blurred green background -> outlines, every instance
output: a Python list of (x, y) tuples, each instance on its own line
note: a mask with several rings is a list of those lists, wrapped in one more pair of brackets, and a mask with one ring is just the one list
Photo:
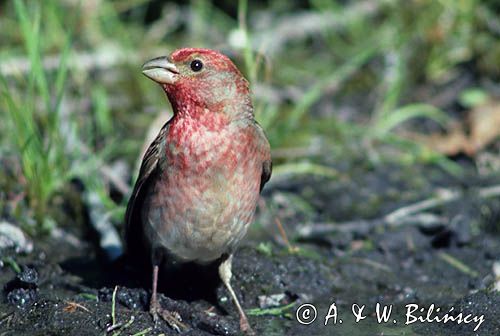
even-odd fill
[(297, 1), (229, 1), (63, 0), (26, 1), (2, 1), (0, 10), (0, 217), (12, 218), (31, 233), (47, 232), (78, 211), (66, 206), (76, 182), (103, 207), (103, 213), (117, 225), (121, 224), (135, 165), (150, 125), (160, 115), (165, 122), (169, 117), (169, 105), (159, 87), (141, 75), (141, 65), (146, 60), (169, 53), (180, 47), (203, 47), (221, 50), (230, 56), (251, 82), (257, 119), (265, 129), (272, 145), (275, 168), (273, 179), (292, 174), (312, 174), (334, 179), (338, 176), (334, 165), (356, 157), (368, 168), (387, 162), (399, 165), (427, 164), (438, 165), (450, 175), (459, 176), (464, 172), (455, 155), (471, 154), (466, 150), (441, 150), (431, 141), (415, 141), (415, 135), (448, 134), (450, 123), (464, 123), (472, 109), (488, 102), (498, 110), (500, 67), (500, 3), (496, 1), (463, 0)]

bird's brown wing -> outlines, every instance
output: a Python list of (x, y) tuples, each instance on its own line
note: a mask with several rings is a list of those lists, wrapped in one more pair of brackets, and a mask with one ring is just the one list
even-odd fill
[(263, 161), (262, 166), (261, 180), (260, 187), (260, 191), (262, 191), (263, 187), (269, 180), (271, 176), (272, 172), (272, 162), (270, 150), (270, 145), (261, 126), (256, 122), (255, 122), (257, 133), (257, 139), (260, 153)]
[(167, 122), (161, 129), (154, 141), (152, 142), (144, 155), (138, 177), (128, 203), (125, 218), (125, 230), (124, 235), (125, 249), (128, 254), (137, 253), (137, 250), (142, 243), (142, 229), (140, 208), (141, 209), (144, 196), (144, 192), (152, 178), (154, 176), (158, 173), (158, 164), (160, 160), (161, 148), (163, 149), (169, 127), (169, 122)]
[(263, 163), (263, 168), (261, 176), (260, 190), (261, 192), (264, 187), (264, 186), (269, 180), (271, 176), (272, 170), (272, 162), (270, 158), (268, 159), (270, 160), (265, 160)]

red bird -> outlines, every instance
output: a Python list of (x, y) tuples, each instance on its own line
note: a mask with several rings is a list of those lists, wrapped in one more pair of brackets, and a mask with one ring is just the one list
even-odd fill
[(271, 175), (270, 145), (262, 129), (254, 118), (248, 82), (228, 57), (214, 50), (187, 48), (175, 51), (168, 57), (160, 57), (144, 63), (143, 74), (161, 85), (172, 105), (174, 115), (163, 127), (145, 154), (137, 181), (127, 207), (125, 238), (126, 248), (129, 253), (138, 249), (150, 255), (153, 268), (152, 298), (150, 304), (150, 311), (156, 321), (160, 308), (157, 298), (158, 268), (163, 265), (170, 266), (192, 262), (200, 264), (220, 262), (219, 274), (240, 314), (240, 327), (243, 331), (252, 332), (246, 316), (230, 284), (232, 255), (245, 234), (253, 218), (260, 192)]

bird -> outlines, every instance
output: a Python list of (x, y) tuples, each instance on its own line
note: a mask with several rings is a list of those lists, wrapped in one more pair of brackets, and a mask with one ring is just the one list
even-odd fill
[(143, 65), (142, 74), (159, 84), (167, 96), (173, 110), (173, 115), (165, 124), (144, 155), (138, 176), (127, 206), (125, 218), (125, 249), (128, 254), (142, 254), (149, 258), (152, 266), (152, 292), (149, 311), (156, 322), (161, 309), (157, 293), (158, 276), (160, 267), (172, 268), (187, 263), (202, 265), (217, 263), (219, 276), (238, 310), (240, 329), (247, 334), (254, 334), (246, 315), (231, 284), (233, 255), (252, 221), (262, 189), (271, 176), (272, 168), (270, 144), (262, 128), (255, 119), (249, 83), (230, 59), (219, 51), (199, 48), (184, 48), (173, 51), (170, 55), (154, 58)]

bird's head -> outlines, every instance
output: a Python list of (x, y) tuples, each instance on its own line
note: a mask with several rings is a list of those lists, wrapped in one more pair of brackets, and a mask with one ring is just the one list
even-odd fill
[(153, 59), (145, 63), (142, 71), (144, 75), (161, 85), (167, 94), (175, 113), (184, 114), (223, 113), (229, 117), (241, 117), (246, 115), (251, 116), (253, 115), (248, 82), (228, 57), (216, 51), (208, 49), (186, 48), (174, 51), (171, 55)]

